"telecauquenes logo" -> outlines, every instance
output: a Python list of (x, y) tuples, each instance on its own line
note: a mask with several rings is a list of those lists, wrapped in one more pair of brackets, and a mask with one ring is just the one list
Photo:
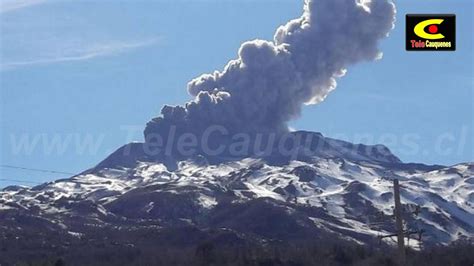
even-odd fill
[(406, 51), (453, 51), (456, 49), (455, 28), (455, 14), (406, 14)]

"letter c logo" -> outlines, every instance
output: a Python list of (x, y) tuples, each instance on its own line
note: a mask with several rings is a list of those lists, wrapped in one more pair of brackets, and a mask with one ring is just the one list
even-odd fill
[[(417, 24), (414, 28), (414, 33), (418, 36), (425, 39), (435, 40), (436, 39), (441, 39), (445, 37), (445, 36), (440, 33), (436, 33), (438, 29), (437, 28), (435, 24), (439, 25), (440, 24), (445, 20), (442, 19), (429, 19), (421, 22)], [(430, 25), (431, 25), (429, 29), (431, 33), (425, 32), (425, 28)], [(435, 33), (437, 34), (432, 34)]]

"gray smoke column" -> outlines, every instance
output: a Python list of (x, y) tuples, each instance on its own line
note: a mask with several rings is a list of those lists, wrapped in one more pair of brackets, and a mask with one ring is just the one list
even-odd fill
[(165, 106), (161, 112), (161, 116), (150, 120), (145, 130), (145, 139), (152, 133), (164, 135), (169, 131), (170, 126), (175, 126), (179, 132), (201, 133), (208, 127), (214, 125), (224, 126), (231, 133), (283, 133), (287, 131), (287, 122), (299, 116), (303, 104), (315, 104), (324, 100), (330, 92), (336, 88), (336, 79), (344, 75), (348, 66), (359, 62), (376, 60), (382, 57), (378, 47), (378, 41), (387, 36), (394, 25), (395, 15), (395, 6), (391, 1), (383, 0), (362, 1), (350, 0), (306, 0), (304, 6), (304, 11), (302, 16), (278, 28), (273, 41), (255, 40), (243, 43), (238, 52), (238, 58), (229, 62), (222, 71), (201, 75), (188, 83), (188, 92), (196, 98), (182, 106)]

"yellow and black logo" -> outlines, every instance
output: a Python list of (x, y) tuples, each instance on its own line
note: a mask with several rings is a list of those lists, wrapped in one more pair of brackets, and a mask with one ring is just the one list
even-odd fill
[(455, 15), (453, 14), (446, 15), (436, 14), (410, 14), (406, 16), (406, 51), (432, 51), (434, 50), (439, 51), (453, 51), (456, 49), (455, 30)]

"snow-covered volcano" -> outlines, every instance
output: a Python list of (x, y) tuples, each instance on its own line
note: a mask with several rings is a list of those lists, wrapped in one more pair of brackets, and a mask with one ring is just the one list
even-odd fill
[[(158, 232), (169, 229), (189, 226), (200, 229), (229, 230), (244, 239), (257, 239), (261, 241), (316, 238), (323, 232), (361, 243), (368, 243), (380, 236), (394, 232), (393, 211), (393, 179), (399, 179), (402, 186), (401, 193), (407, 230), (423, 231), (423, 244), (446, 244), (458, 239), (474, 237), (474, 163), (465, 163), (448, 167), (403, 163), (386, 148), (378, 145), (376, 150), (384, 150), (382, 154), (365, 152), (369, 146), (357, 145), (324, 137), (318, 133), (297, 132), (293, 134), (313, 134), (328, 144), (325, 149), (317, 152), (312, 156), (287, 160), (275, 160), (274, 156), (266, 158), (251, 157), (213, 162), (202, 156), (195, 156), (185, 159), (172, 161), (147, 158), (135, 152), (141, 143), (127, 144), (95, 167), (73, 177), (43, 184), (32, 188), (20, 187), (6, 187), (0, 194), (0, 237), (5, 241), (19, 241), (30, 234), (41, 236), (58, 235), (71, 239), (85, 239), (106, 231), (109, 238), (117, 232), (137, 232), (144, 229)], [(126, 156), (120, 154), (124, 148), (132, 151)], [(409, 243), (416, 248), (419, 243), (415, 238)]]

